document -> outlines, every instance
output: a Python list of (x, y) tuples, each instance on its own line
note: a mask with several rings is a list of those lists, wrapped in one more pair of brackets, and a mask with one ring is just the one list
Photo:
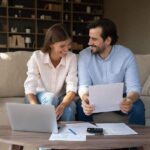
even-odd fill
[(57, 133), (59, 134), (52, 133), (49, 139), (49, 140), (54, 141), (59, 141), (57, 140), (62, 141), (86, 141), (86, 135), (74, 135), (68, 132), (69, 133)]
[(136, 132), (124, 123), (97, 123), (97, 125), (96, 123), (97, 127), (103, 128), (104, 134), (105, 135), (133, 135), (138, 133)]
[(67, 124), (63, 127), (60, 129), (58, 133), (52, 133), (50, 137), (49, 136), (49, 140), (55, 141), (59, 140), (60, 141), (86, 141), (86, 136), (89, 135), (87, 136), (91, 135), (89, 136), (96, 135), (94, 134), (87, 133), (87, 128), (103, 128), (103, 134), (106, 135), (133, 135), (138, 133), (136, 132), (124, 123), (96, 123), (96, 125), (94, 125), (90, 123), (74, 123), (72, 124)]
[(95, 135), (93, 134), (87, 133), (87, 128), (90, 127), (94, 127), (96, 126), (90, 123), (84, 122), (83, 123), (79, 123), (67, 124), (63, 127), (60, 128), (58, 133), (52, 133), (49, 139), (50, 140), (54, 141), (53, 140), (69, 141), (86, 141), (86, 136), (89, 135)]
[(108, 84), (98, 85), (90, 86), (89, 89), (89, 100), (90, 104), (94, 105), (95, 106), (95, 110), (92, 112), (96, 113), (103, 112), (115, 111), (120, 110), (120, 104), (123, 98), (122, 99), (123, 93), (123, 83), (111, 83), (113, 84)]

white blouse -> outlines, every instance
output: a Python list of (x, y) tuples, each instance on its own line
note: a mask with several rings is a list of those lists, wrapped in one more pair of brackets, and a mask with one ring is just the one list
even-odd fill
[(26, 94), (31, 94), (29, 93), (35, 94), (38, 92), (42, 91), (46, 91), (54, 93), (56, 96), (60, 96), (70, 91), (77, 92), (77, 60), (76, 55), (71, 52), (69, 52), (63, 57), (62, 58), (60, 62), (55, 69), (51, 61), (48, 53), (43, 53), (43, 52), (39, 50), (34, 52), (33, 53), (27, 64), (28, 69), (27, 74), (27, 78), (24, 83), (25, 93)]

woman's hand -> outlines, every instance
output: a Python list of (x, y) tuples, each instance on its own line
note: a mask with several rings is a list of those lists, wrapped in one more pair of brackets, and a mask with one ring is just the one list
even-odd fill
[(64, 111), (66, 106), (64, 105), (66, 104), (62, 103), (58, 105), (56, 109), (56, 115), (58, 121), (62, 115)]

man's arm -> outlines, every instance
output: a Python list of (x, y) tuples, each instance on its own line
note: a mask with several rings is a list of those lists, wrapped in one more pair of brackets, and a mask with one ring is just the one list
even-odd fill
[(89, 74), (88, 69), (89, 58), (88, 53), (84, 52), (85, 53), (80, 52), (78, 62), (78, 77), (79, 83), (78, 81), (79, 85), (79, 89), (78, 92), (81, 99), (82, 99), (83, 95), (86, 94), (88, 95), (88, 89), (89, 85), (92, 85), (92, 82)]
[(132, 92), (128, 93), (128, 94), (126, 98), (127, 100), (132, 102), (133, 104), (139, 97), (139, 93), (135, 92)]
[(127, 113), (131, 110), (132, 107), (134, 102), (139, 98), (139, 94), (136, 92), (132, 92), (128, 93), (127, 97), (124, 98), (123, 101), (120, 106), (122, 112)]
[(81, 52), (79, 56), (78, 65), (78, 70), (79, 86), (79, 95), (82, 101), (82, 105), (84, 113), (87, 115), (91, 115), (93, 112), (94, 108), (93, 106), (89, 104), (89, 100), (88, 91), (89, 85), (92, 85), (92, 83), (88, 70), (88, 53), (83, 53)]
[(138, 67), (134, 56), (131, 52), (131, 54), (128, 59), (127, 62), (125, 76), (125, 81), (126, 91), (127, 97), (129, 97), (135, 101), (139, 96), (141, 92), (141, 84), (140, 80)]
[(128, 59), (127, 62), (125, 77), (125, 83), (127, 96), (123, 99), (123, 101), (120, 106), (122, 112), (128, 113), (132, 108), (134, 102), (139, 98), (141, 91), (141, 85), (140, 81), (138, 67), (134, 56), (131, 52), (131, 54)]

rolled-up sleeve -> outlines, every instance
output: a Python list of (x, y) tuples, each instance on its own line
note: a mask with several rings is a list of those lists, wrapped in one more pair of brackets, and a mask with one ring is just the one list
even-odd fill
[(76, 93), (77, 91), (77, 81), (78, 83), (77, 74), (77, 58), (75, 54), (74, 54), (70, 60), (69, 69), (66, 79), (66, 92), (72, 91)]
[(126, 91), (127, 93), (132, 92), (136, 92), (140, 94), (141, 92), (141, 84), (140, 80), (138, 67), (136, 61), (135, 57), (133, 55), (129, 55), (131, 56), (129, 57), (126, 71), (125, 76), (125, 81)]
[(88, 89), (89, 85), (93, 84), (92, 83), (88, 70), (88, 56), (84, 53), (81, 52), (79, 56), (78, 65), (78, 72), (79, 86), (78, 93), (81, 98), (83, 96), (81, 95), (88, 94)]
[(29, 93), (36, 94), (36, 90), (37, 86), (38, 82), (37, 84), (39, 76), (39, 72), (36, 61), (35, 55), (33, 52), (33, 54), (27, 63), (27, 69), (28, 67), (27, 73), (27, 77), (24, 83), (25, 94), (31, 94)]

